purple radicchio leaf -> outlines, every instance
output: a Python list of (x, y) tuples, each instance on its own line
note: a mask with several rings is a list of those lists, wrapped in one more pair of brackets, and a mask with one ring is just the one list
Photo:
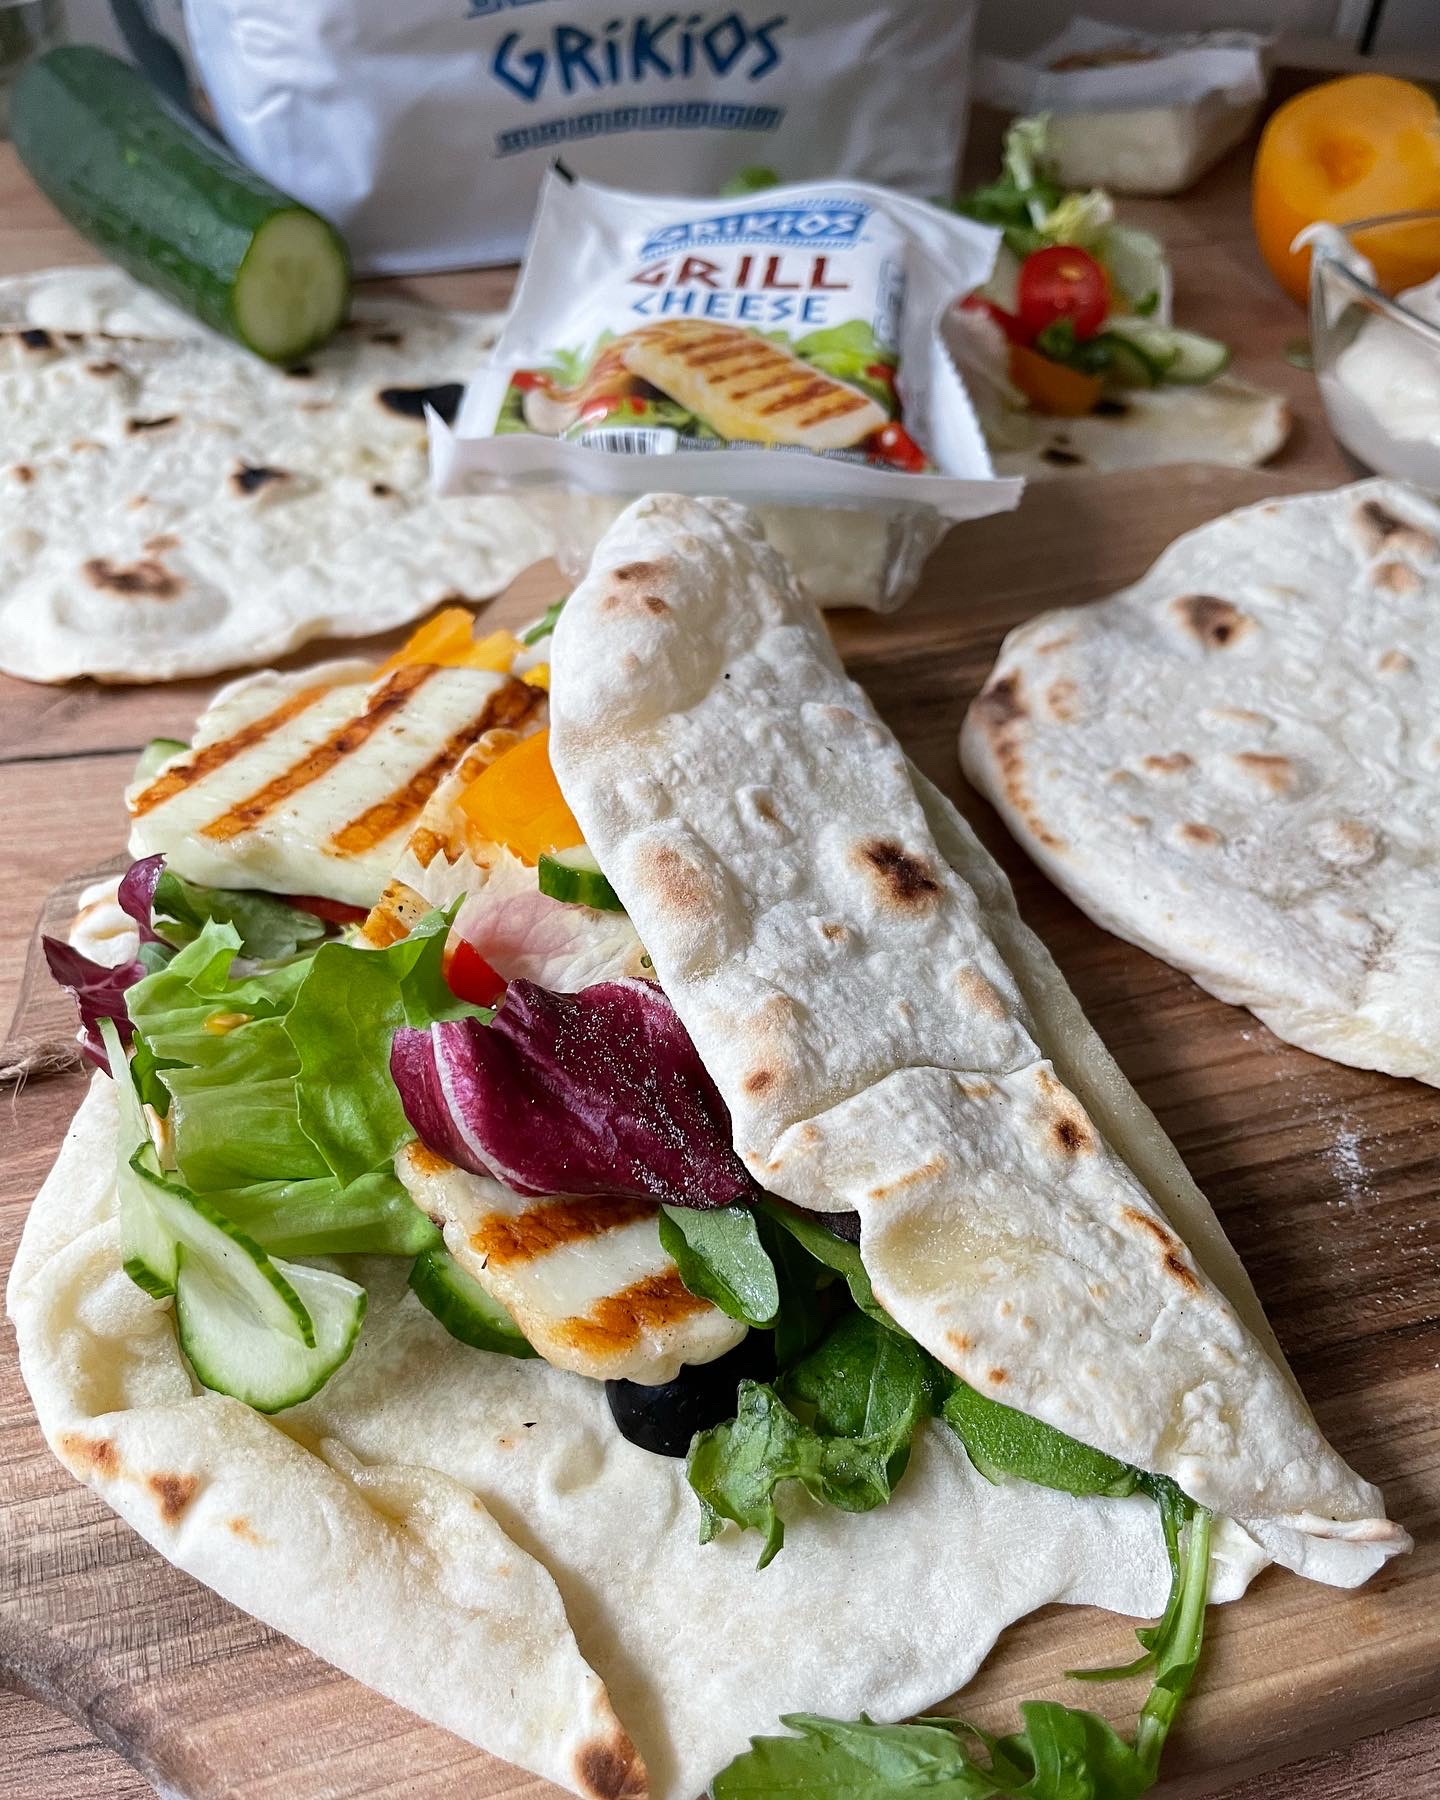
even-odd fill
[(117, 896), (120, 906), (136, 923), (141, 943), (165, 941), (153, 926), (153, 906), (155, 891), (165, 866), (163, 855), (155, 854), (132, 864), (118, 885)]
[(498, 1178), (519, 1193), (626, 1196), (689, 1208), (719, 1207), (752, 1198), (754, 1185), (732, 1147), (729, 1112), (668, 999), (650, 983), (626, 980), (594, 984), (573, 994), (558, 994), (529, 981), (516, 980), (489, 1025), (469, 1018), (396, 1033), (390, 1066), (408, 1119), (424, 1143), (464, 1169)]
[(77, 1003), (82, 1026), (81, 1046), (85, 1056), (108, 1073), (109, 1065), (98, 1030), (98, 1020), (112, 1018), (123, 1042), (128, 1044), (133, 1034), (125, 1003), (125, 992), (148, 973), (142, 963), (133, 960), (109, 968), (48, 934), (40, 940), (53, 979), (71, 992)]

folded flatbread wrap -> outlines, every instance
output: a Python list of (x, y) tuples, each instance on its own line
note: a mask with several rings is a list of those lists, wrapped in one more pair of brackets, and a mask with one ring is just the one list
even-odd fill
[[(565, 794), (732, 1113), (736, 1145), (759, 1182), (805, 1208), (859, 1212), (862, 1256), (882, 1304), (938, 1359), (972, 1386), (1132, 1464), (1169, 1475), (1200, 1503), (1237, 1519), (1284, 1565), (1329, 1580), (1363, 1579), (1404, 1536), (1384, 1518), (1379, 1495), (1326, 1446), (1296, 1389), (1230, 1304), (1171, 1217), (1056, 1068), (1014, 973), (987, 928), (976, 889), (946, 860), (903, 754), (745, 513), (727, 504), (654, 497), (636, 503), (610, 533), (556, 628), (551, 751)], [(970, 841), (957, 814), (947, 836)]]

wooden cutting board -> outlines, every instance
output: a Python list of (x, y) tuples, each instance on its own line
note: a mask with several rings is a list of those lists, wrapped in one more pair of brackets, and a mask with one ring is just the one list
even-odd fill
[[(1193, 469), (1034, 486), (1018, 513), (957, 530), (933, 560), (920, 594), (898, 617), (835, 616), (842, 653), (921, 767), (959, 802), (1013, 877), (1024, 914), (1046, 939), (1107, 1042), (1176, 1140), (1241, 1252), (1325, 1431), (1417, 1536), (1418, 1550), (1349, 1596), (1270, 1570), (1241, 1604), (1213, 1611), (1202, 1675), (1167, 1755), (1165, 1795), (1213, 1794), (1247, 1772), (1293, 1761), (1440, 1709), (1440, 1207), (1440, 1093), (1329, 1064), (1277, 1043), (1251, 1016), (1213, 1001), (1184, 976), (1092, 926), (1031, 868), (956, 771), (955, 733), (1006, 629), (1044, 608), (1097, 596), (1132, 580), (1175, 533), (1232, 507), (1296, 485), (1278, 476)], [(556, 1793), (363, 1689), (168, 1566), (49, 1457), (31, 1415), (8, 1323), (0, 1334), (0, 1681), (64, 1710), (166, 1793), (196, 1800), (305, 1800)], [(184, 735), (213, 683), (105, 692), (5, 686), (1, 753), (7, 758), (5, 964), (12, 993), (24, 940), (44, 894), (66, 870), (94, 866), (123, 845), (120, 789), (137, 747), (152, 734)], [(1128, 1727), (1144, 1684), (1079, 1691), (1059, 1671), (1125, 1655), (1126, 1623), (1093, 1611), (1051, 1608), (1013, 1628), (965, 1700), (966, 1715), (1000, 1726), (1021, 1697), (1052, 1696), (1103, 1707)], [(32, 1080), (14, 1099), (0, 1195), (0, 1276), (8, 1268), (28, 1205), (83, 1086), (73, 1073)], [(486, 622), (517, 622), (560, 589), (553, 570), (539, 570), (491, 608)], [(74, 1791), (39, 1756), (13, 1768), (6, 1792), (32, 1800)], [(124, 1773), (93, 1793), (128, 1795)]]

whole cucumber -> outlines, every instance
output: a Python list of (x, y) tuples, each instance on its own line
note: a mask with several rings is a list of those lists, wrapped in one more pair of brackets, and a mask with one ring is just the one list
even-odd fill
[(335, 227), (240, 164), (130, 65), (95, 46), (75, 45), (54, 49), (27, 66), (13, 92), (11, 130), (18, 153), (37, 184), (68, 221), (119, 265), (205, 322), (270, 361), (293, 362), (327, 339), (344, 319), (349, 300), (349, 257)]

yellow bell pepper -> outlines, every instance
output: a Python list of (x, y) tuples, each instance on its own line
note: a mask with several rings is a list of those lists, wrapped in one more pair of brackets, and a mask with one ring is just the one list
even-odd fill
[(1011, 342), (1009, 346), (1009, 372), (1011, 380), (1025, 395), (1036, 411), (1052, 416), (1079, 417), (1091, 412), (1101, 397), (1102, 383), (1101, 378), (1072, 369), (1022, 345)]
[(523, 674), (521, 679), (527, 683), (548, 693), (550, 686), (550, 664), (546, 662), (534, 666)]
[(443, 609), (416, 629), (401, 647), (379, 668), (381, 673), (406, 665), (418, 664), (508, 672), (522, 646), (513, 634), (502, 629), (477, 640), (473, 637), (474, 615), (463, 607), (453, 606)]
[(473, 831), (483, 840), (501, 844), (526, 863), (536, 864), (542, 854), (581, 845), (584, 837), (560, 789), (548, 757), (548, 728), (523, 739), (478, 775), (461, 793), (458, 804)]
[[(1254, 162), (1251, 211), (1260, 251), (1278, 283), (1303, 306), (1307, 298), (1310, 250), (1292, 253), (1290, 245), (1301, 228), (1321, 220), (1342, 224), (1395, 213), (1440, 208), (1440, 111), (1431, 95), (1412, 83), (1380, 74), (1340, 78), (1303, 91), (1279, 108), (1265, 126)], [(1440, 270), (1440, 223), (1431, 222), (1356, 236), (1356, 246), (1374, 263), (1380, 287), (1389, 293), (1421, 283)]]

